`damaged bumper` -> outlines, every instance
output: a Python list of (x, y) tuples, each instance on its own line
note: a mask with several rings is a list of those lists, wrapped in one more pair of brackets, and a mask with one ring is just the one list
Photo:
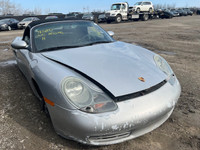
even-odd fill
[(62, 136), (66, 138), (72, 139), (85, 144), (94, 145), (106, 145), (118, 143), (135, 138), (151, 131), (158, 127), (162, 124), (168, 119), (171, 114), (180, 95), (181, 88), (179, 83), (177, 79), (173, 86), (168, 82), (161, 87), (157, 90), (153, 92), (143, 96), (116, 103), (118, 104), (118, 108), (116, 111), (98, 114), (91, 114), (87, 113), (77, 110), (67, 110), (59, 106), (49, 107), (49, 110), (54, 127), (57, 133)]

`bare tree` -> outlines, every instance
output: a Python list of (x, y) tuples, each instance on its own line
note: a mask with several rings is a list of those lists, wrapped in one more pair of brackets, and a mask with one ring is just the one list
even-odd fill
[(42, 9), (38, 7), (35, 7), (33, 13), (36, 15), (41, 15), (42, 13)]
[(0, 0), (0, 13), (1, 15), (12, 14), (17, 15), (21, 14), (22, 10), (20, 6), (21, 5), (18, 5), (14, 3), (10, 2), (10, 0)]

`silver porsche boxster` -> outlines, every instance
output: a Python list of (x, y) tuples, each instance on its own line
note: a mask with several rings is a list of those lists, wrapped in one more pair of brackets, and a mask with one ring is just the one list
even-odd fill
[(170, 116), (180, 95), (181, 89), (179, 82), (171, 68), (165, 60), (160, 56), (148, 50), (138, 46), (114, 40), (112, 37), (114, 33), (110, 31), (106, 32), (99, 26), (93, 22), (77, 20), (47, 20), (45, 21), (37, 21), (33, 22), (25, 29), (23, 37), (17, 37), (12, 43), (13, 50), (18, 66), (27, 79), (36, 96), (38, 97), (45, 111), (50, 117), (56, 132), (63, 137), (77, 141), (85, 144), (94, 145), (105, 145), (118, 143), (135, 138), (149, 132), (163, 124)]

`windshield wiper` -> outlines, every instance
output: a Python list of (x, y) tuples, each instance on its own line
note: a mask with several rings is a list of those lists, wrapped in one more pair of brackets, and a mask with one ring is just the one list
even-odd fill
[(65, 49), (73, 48), (82, 47), (80, 46), (60, 46), (56, 47), (52, 47), (43, 49), (38, 52), (44, 52), (56, 50)]
[(97, 42), (93, 42), (85, 45), (86, 46), (98, 44), (103, 43), (110, 43), (114, 41), (95, 41)]
[(64, 46), (52, 47), (43, 49), (38, 52), (45, 52), (57, 50), (64, 49), (75, 48), (87, 46), (93, 45), (101, 43), (110, 43), (114, 41), (96, 41), (98, 42), (93, 42), (88, 44), (73, 46)]

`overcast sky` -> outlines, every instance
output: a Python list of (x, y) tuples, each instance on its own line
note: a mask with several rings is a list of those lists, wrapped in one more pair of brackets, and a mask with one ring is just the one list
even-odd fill
[[(32, 10), (35, 8), (39, 8), (42, 9), (43, 13), (44, 13), (50, 10), (52, 12), (57, 12), (66, 13), (70, 12), (77, 11), (83, 12), (85, 9), (85, 11), (89, 9), (89, 11), (98, 10), (109, 10), (112, 3), (120, 2), (122, 1), (123, 3), (123, 0), (9, 0), (12, 2), (20, 5), (23, 9), (27, 9)], [(200, 0), (152, 0), (153, 4), (176, 4), (176, 7), (200, 7)], [(138, 1), (132, 0), (124, 0), (130, 4), (128, 5), (133, 5), (133, 4)]]

